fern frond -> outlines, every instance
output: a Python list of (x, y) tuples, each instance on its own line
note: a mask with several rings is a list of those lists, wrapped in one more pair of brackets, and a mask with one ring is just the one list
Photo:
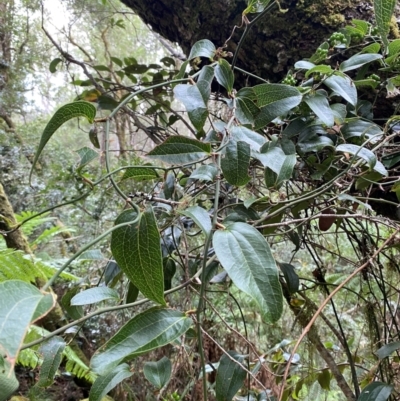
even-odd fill
[(34, 369), (42, 364), (42, 360), (39, 356), (36, 350), (32, 349), (24, 349), (18, 354), (17, 363), (17, 364)]
[[(31, 235), (39, 226), (45, 223), (56, 220), (56, 217), (46, 217), (50, 214), (47, 212), (24, 223), (21, 227), (22, 232), (27, 236)], [(15, 218), (18, 223), (22, 223), (29, 218), (35, 215), (37, 213), (30, 211), (24, 211), (19, 214), (15, 214)]]
[(93, 383), (97, 377), (97, 375), (90, 371), (90, 369), (76, 354), (71, 347), (67, 346), (63, 353), (67, 359), (66, 366), (66, 370), (79, 378), (84, 378), (90, 382)]

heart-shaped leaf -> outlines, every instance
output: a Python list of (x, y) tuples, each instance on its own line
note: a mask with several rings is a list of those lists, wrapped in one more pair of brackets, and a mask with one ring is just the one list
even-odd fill
[(202, 57), (213, 58), (215, 54), (216, 49), (214, 45), (211, 41), (207, 39), (202, 39), (204, 40), (197, 41), (192, 47), (189, 55), (188, 60), (190, 60), (196, 57)]
[(143, 372), (147, 380), (152, 384), (158, 389), (160, 389), (166, 385), (170, 379), (172, 370), (172, 366), (170, 360), (164, 356), (163, 358), (156, 362), (146, 362), (143, 368)]

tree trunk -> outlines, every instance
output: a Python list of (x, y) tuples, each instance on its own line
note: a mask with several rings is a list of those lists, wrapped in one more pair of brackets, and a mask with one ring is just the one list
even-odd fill
[[(352, 18), (368, 18), (372, 10), (368, 3), (354, 0), (281, 0), (281, 9), (288, 11), (282, 12), (276, 6), (251, 28), (239, 53), (237, 66), (247, 71), (274, 82), (280, 80), (293, 65), (297, 61), (305, 57), (310, 57), (318, 45), (340, 26)], [(218, 47), (223, 46), (232, 33), (234, 26), (242, 26), (235, 30), (226, 50), (234, 52), (244, 29), (242, 22), (242, 13), (247, 6), (246, 0), (120, 0), (131, 8), (142, 18), (145, 23), (151, 25), (154, 31), (173, 42), (177, 42), (187, 55), (195, 42), (201, 39), (209, 39)], [(236, 78), (244, 83), (244, 76)], [(257, 15), (249, 15), (249, 21)]]

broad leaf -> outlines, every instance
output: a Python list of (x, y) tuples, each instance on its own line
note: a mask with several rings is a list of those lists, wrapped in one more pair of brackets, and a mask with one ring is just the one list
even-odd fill
[(333, 72), (332, 68), (330, 66), (326, 65), (318, 65), (308, 69), (308, 70), (305, 75), (306, 79), (307, 78), (312, 74), (331, 75)]
[(390, 396), (393, 390), (393, 386), (379, 381), (375, 381), (364, 388), (359, 397), (357, 401), (386, 401)]
[(65, 349), (66, 345), (65, 341), (60, 337), (57, 336), (50, 339), (41, 345), (39, 352), (41, 354), (43, 361), (40, 371), (39, 375), (39, 379), (35, 386), (44, 388), (48, 387), (53, 384), (54, 378), (61, 363), (64, 349)]
[(257, 97), (257, 106), (261, 109), (255, 120), (255, 128), (258, 129), (263, 127), (273, 120), (278, 117), (283, 116), (296, 106), (300, 104), (302, 97), (298, 89), (295, 88), (288, 85), (276, 84), (261, 84), (252, 88)]
[(396, 0), (374, 0), (374, 11), (377, 27), (382, 40), (387, 49), (389, 43), (387, 38), (390, 28), (390, 23), (396, 4)]
[(283, 303), (281, 287), (279, 281), (277, 268), (269, 247), (265, 239), (257, 229), (245, 223), (238, 222), (227, 226), (225, 230), (219, 230), (215, 232), (213, 239), (214, 249), (221, 264), (237, 287), (255, 300), (259, 307), (260, 312), (265, 320), (271, 322), (277, 321), (280, 317), (282, 313)]
[(289, 293), (292, 294), (296, 293), (299, 290), (300, 282), (299, 278), (296, 272), (295, 273), (295, 269), (291, 264), (285, 263), (279, 263), (279, 266), (284, 276), (288, 289)]
[(217, 401), (231, 401), (242, 386), (246, 377), (247, 373), (236, 361), (243, 364), (244, 360), (244, 357), (234, 351), (228, 351), (229, 356), (225, 354), (221, 357), (217, 372), (215, 389), (216, 391), (216, 397)]
[(379, 359), (383, 359), (391, 355), (391, 354), (399, 349), (400, 349), (400, 343), (398, 340), (397, 342), (393, 342), (385, 345), (378, 349), (376, 353), (377, 353)]
[(0, 355), (6, 356), (6, 360), (10, 361), (12, 367), (15, 365), (16, 358), (26, 333), (32, 321), (41, 318), (51, 310), (55, 303), (55, 295), (40, 292), (36, 287), (28, 283), (17, 280), (10, 280), (0, 283)]
[(308, 70), (316, 66), (315, 65), (315, 64), (305, 60), (301, 60), (297, 62), (296, 62), (294, 66), (297, 69), (303, 69)]
[(202, 57), (213, 58), (215, 54), (216, 49), (214, 45), (211, 41), (207, 39), (203, 39), (195, 43), (191, 49), (188, 59), (189, 60), (190, 60), (196, 57)]
[(120, 297), (117, 291), (111, 288), (107, 287), (94, 287), (81, 292), (77, 294), (71, 299), (70, 304), (73, 306), (86, 305), (104, 301), (105, 300), (113, 299), (119, 301)]
[(365, 160), (371, 169), (373, 169), (383, 175), (387, 177), (388, 173), (383, 164), (377, 161), (376, 157), (373, 152), (368, 149), (356, 145), (348, 144), (342, 144), (336, 147), (336, 151), (348, 153), (361, 158)]
[(211, 145), (191, 138), (180, 136), (171, 136), (161, 144), (157, 146), (151, 151), (149, 152), (147, 156), (154, 159), (157, 159), (170, 164), (178, 164), (191, 163), (207, 156), (211, 153)]
[(225, 155), (221, 162), (221, 168), (225, 178), (231, 185), (240, 186), (246, 185), (250, 179), (248, 172), (250, 161), (250, 147), (247, 143), (240, 141), (236, 142), (236, 141), (231, 140), (228, 144), (225, 149)]
[(51, 73), (55, 73), (57, 71), (57, 67), (60, 62), (62, 62), (62, 59), (60, 58), (56, 58), (52, 60), (49, 65), (49, 70)]
[(144, 364), (143, 371), (144, 375), (148, 381), (152, 384), (158, 389), (162, 388), (167, 384), (170, 379), (172, 370), (172, 366), (170, 360), (164, 356), (163, 358), (156, 362), (147, 362)]
[(205, 102), (202, 95), (197, 85), (189, 85), (179, 84), (175, 86), (174, 91), (175, 97), (181, 102), (182, 102), (186, 109), (190, 120), (197, 131), (201, 131), (207, 118), (208, 114), (208, 110)]
[(100, 401), (114, 388), (121, 382), (125, 379), (130, 377), (134, 374), (129, 370), (129, 366), (127, 364), (123, 363), (104, 376), (99, 376), (95, 381), (92, 386), (90, 390), (89, 397), (89, 401)]
[(378, 54), (368, 53), (364, 54), (357, 54), (351, 57), (340, 64), (339, 70), (343, 72), (344, 72), (359, 68), (364, 65), (382, 58), (382, 55)]
[(213, 164), (207, 164), (201, 166), (195, 170), (193, 172), (190, 176), (191, 179), (197, 179), (203, 181), (214, 181), (218, 172), (218, 171), (217, 167)]
[(208, 65), (207, 65), (202, 68), (202, 69), (198, 78), (197, 82), (197, 86), (201, 94), (205, 104), (208, 102), (211, 92), (211, 86), (214, 76), (214, 68)]
[(345, 124), (341, 128), (341, 132), (346, 140), (353, 137), (359, 137), (367, 139), (373, 137), (377, 138), (372, 141), (372, 142), (380, 140), (383, 133), (381, 128), (376, 124), (372, 122), (367, 120), (363, 120), (359, 118), (355, 118), (351, 119), (347, 119)]
[(324, 80), (324, 84), (337, 94), (341, 96), (351, 104), (355, 106), (357, 102), (357, 91), (355, 86), (352, 80), (348, 76), (344, 75), (333, 75)]
[(229, 94), (232, 92), (233, 88), (234, 79), (234, 75), (230, 65), (225, 59), (220, 59), (218, 62), (217, 66), (215, 68), (215, 76), (219, 84), (225, 88)]
[(90, 163), (92, 161), (99, 157), (98, 153), (92, 149), (88, 147), (84, 147), (76, 151), (79, 155), (81, 159), (77, 168), (78, 172), (86, 165)]
[(123, 361), (127, 361), (161, 347), (175, 340), (185, 333), (192, 323), (191, 319), (183, 313), (176, 310), (153, 308), (137, 315), (126, 324), (104, 345), (98, 349), (92, 358), (91, 363), (91, 367), (94, 372), (103, 375), (108, 373)]
[(121, 179), (122, 180), (132, 178), (136, 180), (149, 180), (158, 178), (159, 176), (156, 170), (152, 168), (148, 168), (139, 166), (141, 167), (128, 167), (125, 172)]
[(206, 210), (199, 206), (193, 206), (181, 211), (180, 212), (180, 213), (190, 218), (195, 222), (198, 227), (200, 227), (206, 236), (210, 235), (212, 227), (211, 223), (210, 216)]
[(322, 122), (324, 124), (328, 127), (332, 127), (334, 124), (334, 116), (332, 110), (329, 105), (327, 97), (320, 93), (316, 93), (314, 94), (309, 94), (304, 97), (304, 101), (317, 116)]
[(17, 390), (19, 386), (19, 382), (16, 378), (13, 366), (9, 361), (5, 359), (0, 355), (0, 401), (7, 401), (12, 394)]
[(116, 225), (130, 221), (135, 222), (131, 225), (122, 227), (113, 231), (111, 238), (111, 250), (114, 257), (121, 270), (126, 274), (129, 279), (140, 291), (146, 297), (160, 304), (165, 305), (164, 294), (164, 284), (162, 260), (160, 241), (160, 236), (152, 208), (148, 208), (144, 213), (140, 215), (136, 222), (137, 216), (135, 211), (130, 209), (122, 212), (115, 222)]
[(245, 127), (241, 126), (235, 126), (231, 128), (231, 132), (232, 138), (236, 141), (241, 141), (245, 142), (250, 145), (251, 149), (258, 151), (262, 145), (266, 144), (266, 139), (260, 134)]
[(72, 103), (67, 104), (58, 109), (46, 126), (42, 134), (39, 145), (34, 158), (29, 176), (29, 181), (30, 181), (33, 170), (38, 159), (45, 146), (55, 132), (62, 125), (66, 122), (73, 118), (80, 117), (86, 117), (91, 124), (94, 120), (96, 113), (96, 107), (92, 104), (88, 102), (84, 101), (77, 101)]

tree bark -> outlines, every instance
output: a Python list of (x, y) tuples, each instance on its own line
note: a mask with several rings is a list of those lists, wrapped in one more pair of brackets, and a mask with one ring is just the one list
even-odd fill
[[(237, 66), (247, 71), (274, 82), (280, 80), (294, 63), (302, 58), (311, 56), (319, 44), (329, 37), (332, 32), (352, 18), (368, 18), (373, 8), (367, 3), (354, 0), (283, 0), (279, 2), (284, 12), (275, 7), (252, 27), (239, 53)], [(177, 42), (187, 55), (195, 42), (201, 39), (209, 39), (218, 47), (223, 46), (232, 33), (234, 26), (242, 26), (235, 30), (226, 50), (234, 52), (244, 29), (242, 22), (242, 13), (247, 6), (246, 0), (120, 0), (136, 12), (153, 30), (172, 42)], [(237, 76), (237, 80), (244, 82), (244, 77)], [(249, 15), (250, 21), (257, 15)]]

